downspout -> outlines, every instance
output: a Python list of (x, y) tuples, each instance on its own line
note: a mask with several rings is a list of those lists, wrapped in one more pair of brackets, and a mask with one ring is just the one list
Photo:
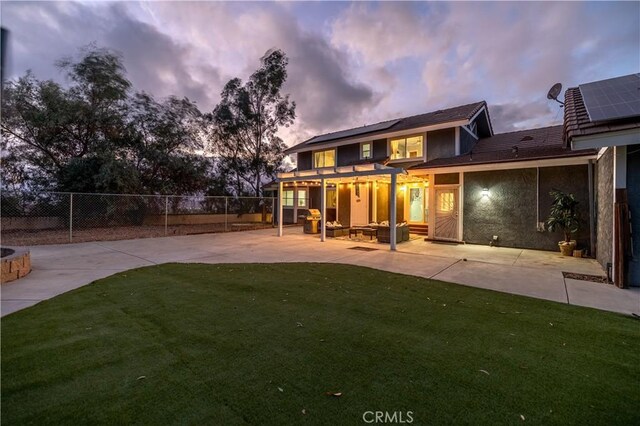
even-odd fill
[(594, 164), (593, 160), (589, 160), (588, 165), (588, 178), (589, 200), (589, 215), (590, 237), (590, 253), (591, 257), (595, 258), (597, 248), (596, 244), (595, 227), (595, 207), (594, 192), (595, 188), (594, 181)]
[(539, 206), (539, 200), (540, 178), (540, 172), (539, 167), (536, 167), (536, 228), (538, 232), (542, 232), (543, 230), (540, 225)]

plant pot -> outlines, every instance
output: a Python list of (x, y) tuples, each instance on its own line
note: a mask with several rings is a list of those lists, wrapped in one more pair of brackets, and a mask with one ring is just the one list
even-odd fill
[(565, 241), (560, 241), (558, 244), (560, 251), (563, 256), (572, 256), (576, 246), (576, 242), (577, 241), (573, 240), (572, 241), (568, 243)]
[(573, 253), (573, 257), (580, 258), (584, 257), (583, 256), (583, 250), (579, 249), (581, 250), (574, 250)]

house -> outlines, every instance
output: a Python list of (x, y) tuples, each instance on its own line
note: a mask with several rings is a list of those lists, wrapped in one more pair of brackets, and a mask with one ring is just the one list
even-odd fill
[[(279, 194), (281, 194), (279, 235), (283, 235), (281, 224), (296, 222), (299, 213), (311, 208), (321, 209), (327, 222), (337, 220), (345, 226), (362, 226), (372, 222), (407, 222), (412, 233), (425, 235), (427, 239), (550, 250), (556, 250), (560, 235), (547, 232), (544, 226), (551, 202), (549, 192), (553, 189), (574, 193), (584, 208), (580, 212), (581, 230), (576, 237), (579, 245), (588, 252), (593, 252), (595, 220), (590, 201), (593, 197), (594, 179), (593, 170), (598, 151), (592, 148), (574, 149), (564, 144), (562, 125), (494, 135), (486, 101), (474, 103), (317, 136), (289, 148), (285, 153), (297, 156), (297, 170), (278, 175)], [(395, 239), (392, 235), (390, 248), (395, 250)]]
[(632, 231), (640, 229), (640, 73), (583, 84), (565, 91), (564, 142), (566, 147), (573, 150), (598, 149), (595, 162), (597, 183), (595, 190), (596, 242), (596, 258), (603, 267), (610, 269), (613, 280), (620, 287), (627, 285), (640, 286), (640, 237), (632, 238)]

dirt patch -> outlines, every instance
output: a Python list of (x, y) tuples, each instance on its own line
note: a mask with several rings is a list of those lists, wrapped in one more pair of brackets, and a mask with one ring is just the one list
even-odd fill
[(176, 225), (168, 226), (166, 232), (164, 226), (153, 226), (149, 225), (135, 226), (124, 226), (77, 229), (73, 230), (72, 239), (70, 240), (69, 230), (56, 230), (8, 231), (2, 232), (2, 241), (4, 245), (15, 246), (29, 246), (51, 244), (60, 244), (97, 241), (108, 241), (145, 238), (213, 233), (244, 231), (271, 228), (272, 224), (254, 223), (242, 223), (240, 227), (233, 224), (228, 224), (225, 232), (225, 224)]
[(563, 272), (564, 279), (570, 279), (586, 281), (594, 282), (604, 284), (612, 284), (607, 279), (607, 277), (603, 276), (590, 275), (586, 274), (573, 273), (569, 272)]

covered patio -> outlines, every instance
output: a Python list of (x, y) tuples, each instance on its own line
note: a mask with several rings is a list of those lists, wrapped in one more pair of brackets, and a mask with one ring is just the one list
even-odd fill
[[(389, 185), (389, 194), (387, 202), (389, 229), (389, 244), (390, 250), (395, 251), (397, 246), (397, 234), (398, 230), (396, 225), (398, 221), (398, 186), (410, 178), (404, 169), (373, 163), (361, 165), (334, 167), (300, 171), (295, 171), (278, 174), (278, 236), (283, 237), (284, 197), (286, 189), (300, 185), (306, 188), (319, 187), (320, 193), (320, 214), (322, 219), (320, 223), (320, 242), (326, 241), (327, 235), (327, 188), (337, 189), (339, 185), (367, 184), (368, 189), (370, 184), (373, 195), (371, 208), (368, 204), (367, 209), (375, 212), (379, 185)], [(294, 209), (294, 220), (296, 214)]]

